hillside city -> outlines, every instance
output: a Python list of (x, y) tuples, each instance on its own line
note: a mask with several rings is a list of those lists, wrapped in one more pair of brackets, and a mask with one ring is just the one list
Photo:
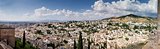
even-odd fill
[(79, 21), (75, 21), (59, 22), (38, 23), (33, 24), (26, 27), (22, 26), (16, 27), (15, 32), (15, 36), (16, 38), (20, 38), (22, 39), (24, 35), (23, 35), (25, 32), (26, 40), (27, 41), (33, 45), (35, 47), (41, 49), (73, 49), (83, 47), (83, 49), (87, 49), (85, 48), (92, 49), (131, 49), (135, 48), (140, 49), (148, 42), (149, 36), (151, 34), (155, 34), (153, 33), (157, 28), (157, 26), (155, 22), (154, 24), (155, 19), (153, 18), (139, 16), (131, 14), (127, 15), (118, 17), (114, 17), (98, 20)]

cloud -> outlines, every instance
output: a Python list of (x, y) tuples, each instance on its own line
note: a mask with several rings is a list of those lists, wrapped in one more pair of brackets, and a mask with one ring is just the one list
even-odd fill
[(98, 19), (99, 16), (103, 14), (101, 13), (96, 13), (96, 12), (91, 10), (87, 10), (83, 12), (76, 12), (69, 10), (64, 9), (60, 10), (61, 9), (52, 10), (45, 8), (47, 7), (43, 7), (41, 8), (35, 9), (34, 14), (30, 15), (31, 18), (32, 16), (37, 18), (37, 20), (47, 20), (45, 19), (52, 20), (93, 20)]
[(22, 16), (21, 16), (10, 14), (4, 11), (0, 10), (0, 21), (32, 21), (37, 20), (33, 18), (36, 18), (34, 16), (30, 17), (28, 16), (31, 14), (26, 15), (28, 14), (26, 14)]
[(117, 16), (129, 14), (134, 14), (146, 16), (156, 16), (152, 14), (156, 14), (157, 12), (157, 2), (156, 4), (157, 0), (151, 0), (147, 3), (141, 3), (137, 0), (128, 0), (120, 1), (122, 0), (115, 2), (110, 3), (108, 2), (105, 3), (101, 0), (98, 1), (94, 3), (96, 4), (92, 5), (92, 7), (94, 11), (103, 12), (101, 13), (106, 12), (107, 15), (107, 13), (110, 14)]
[(92, 5), (91, 6), (92, 9), (86, 10), (85, 10), (82, 12), (77, 12), (65, 9), (58, 9), (52, 10), (45, 7), (40, 7), (42, 8), (35, 9), (33, 13), (28, 13), (24, 15), (21, 19), (24, 20), (40, 21), (45, 20), (94, 20), (106, 18), (116, 16), (120, 16), (130, 14), (134, 14), (144, 16), (156, 17), (157, 13), (157, 0), (149, 0), (149, 2), (147, 3), (142, 3), (137, 0), (124, 0), (116, 1), (116, 2), (114, 1), (110, 3), (108, 2), (103, 2), (103, 0), (99, 0), (97, 1)]
[(76, 12), (69, 10), (64, 9), (60, 10), (61, 9), (51, 10), (45, 7), (40, 8), (36, 9), (35, 10), (33, 15), (40, 19), (46, 20), (45, 19), (51, 20), (49, 19), (54, 20), (93, 20), (105, 18), (114, 16), (118, 16), (130, 14), (134, 14), (138, 15), (147, 16), (155, 17), (157, 13), (157, 0), (151, 0), (147, 3), (141, 3), (137, 0), (123, 0), (123, 1), (121, 0), (116, 2), (114, 1), (110, 3), (108, 2), (104, 2), (101, 0), (97, 1), (94, 3), (95, 4), (90, 7), (93, 9), (89, 10), (85, 10), (84, 12)]

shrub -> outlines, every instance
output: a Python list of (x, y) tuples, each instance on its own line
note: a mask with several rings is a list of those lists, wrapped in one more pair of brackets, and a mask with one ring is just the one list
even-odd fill
[(41, 30), (37, 30), (36, 33), (37, 34), (43, 35), (43, 32)]
[(127, 37), (124, 39), (128, 41), (130, 39)]
[(23, 41), (22, 43), (21, 39), (17, 38), (16, 41), (15, 49), (36, 49), (40, 49), (38, 48), (37, 48), (32, 45), (28, 42), (24, 42), (27, 44), (24, 46), (24, 48), (23, 47)]

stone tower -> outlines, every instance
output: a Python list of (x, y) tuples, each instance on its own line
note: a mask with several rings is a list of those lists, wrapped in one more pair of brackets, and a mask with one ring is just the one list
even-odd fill
[(0, 42), (4, 42), (8, 45), (12, 47), (15, 47), (15, 28), (2, 27), (0, 27)]

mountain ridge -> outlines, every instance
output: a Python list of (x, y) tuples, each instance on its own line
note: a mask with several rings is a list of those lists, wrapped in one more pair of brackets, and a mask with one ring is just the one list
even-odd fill
[(127, 14), (129, 15), (125, 15), (116, 17), (105, 18), (101, 20), (115, 19), (119, 19), (128, 17), (137, 18), (141, 18), (152, 19), (156, 19), (152, 17), (140, 16), (133, 14)]

